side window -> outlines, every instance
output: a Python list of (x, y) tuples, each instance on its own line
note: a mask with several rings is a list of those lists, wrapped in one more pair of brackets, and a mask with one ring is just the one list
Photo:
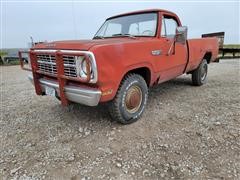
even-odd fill
[[(178, 25), (175, 19), (174, 19), (170, 17), (164, 17), (163, 19), (164, 23), (162, 23), (166, 26), (164, 28), (165, 32), (165, 36), (169, 37), (170, 38), (174, 37), (176, 33), (176, 29)], [(163, 33), (163, 26), (162, 29), (161, 35), (164, 36), (162, 33)]]

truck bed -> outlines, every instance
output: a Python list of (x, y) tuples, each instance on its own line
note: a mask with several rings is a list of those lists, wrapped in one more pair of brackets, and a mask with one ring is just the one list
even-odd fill
[(218, 39), (216, 38), (201, 38), (197, 39), (189, 39), (188, 42), (188, 49), (189, 54), (188, 63), (186, 70), (186, 72), (192, 71), (192, 70), (196, 69), (204, 57), (206, 55), (211, 56), (210, 61), (209, 59), (208, 63), (212, 62), (216, 60), (218, 55)]

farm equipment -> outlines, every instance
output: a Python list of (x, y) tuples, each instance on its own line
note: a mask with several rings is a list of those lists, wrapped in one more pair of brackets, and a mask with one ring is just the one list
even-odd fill
[[(214, 32), (216, 33), (212, 33), (204, 34), (203, 33), (202, 38), (215, 37), (219, 38), (218, 39), (219, 47), (219, 53), (218, 60), (214, 62), (219, 62), (219, 59), (230, 58), (239, 58), (240, 56), (240, 46), (238, 45), (224, 45), (224, 42), (225, 32)], [(228, 54), (228, 56), (225, 55)], [(230, 57), (229, 55), (230, 53)]]

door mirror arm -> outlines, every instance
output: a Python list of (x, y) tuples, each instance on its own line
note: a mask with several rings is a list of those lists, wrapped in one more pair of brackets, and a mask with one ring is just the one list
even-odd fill
[[(175, 42), (175, 36), (173, 41), (174, 42), (172, 42), (167, 54), (167, 56), (175, 54), (175, 44), (176, 40)], [(172, 49), (174, 49), (173, 53), (172, 50)]]

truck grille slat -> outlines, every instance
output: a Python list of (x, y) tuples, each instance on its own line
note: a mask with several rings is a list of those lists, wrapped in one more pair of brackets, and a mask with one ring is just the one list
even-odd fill
[[(55, 75), (57, 75), (56, 58), (54, 55), (40, 54), (41, 55), (37, 55), (38, 69), (41, 71)], [(75, 56), (69, 56), (65, 55), (63, 56), (64, 66), (64, 72), (65, 76), (73, 77), (77, 77), (77, 72), (76, 67)]]

